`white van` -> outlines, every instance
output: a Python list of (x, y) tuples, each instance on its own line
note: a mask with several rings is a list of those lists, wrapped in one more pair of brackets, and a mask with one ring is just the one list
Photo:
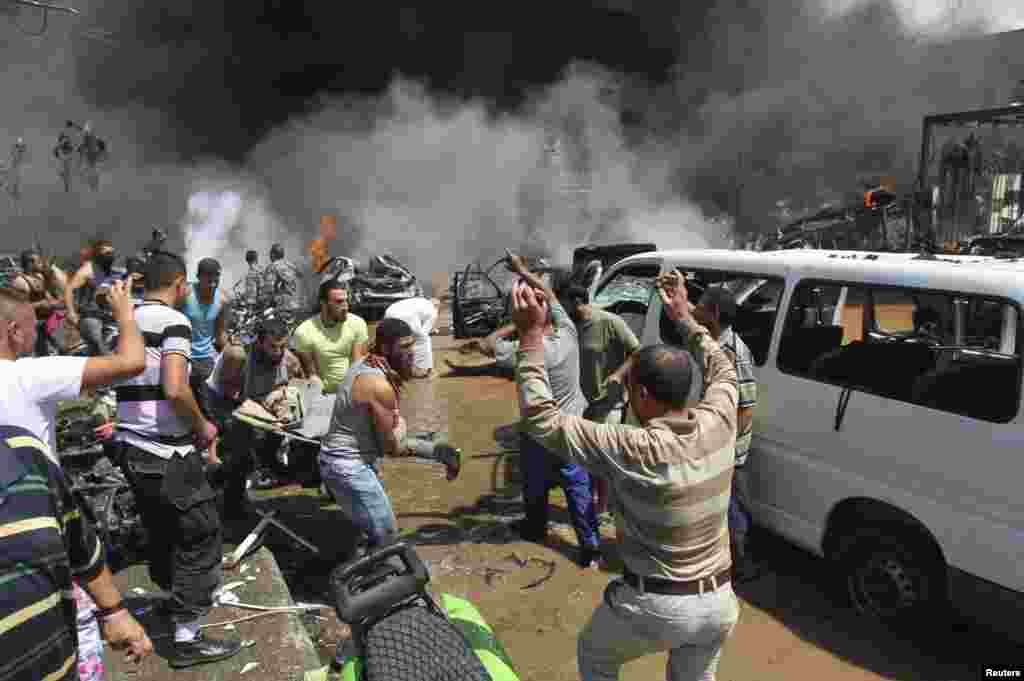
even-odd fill
[(1020, 308), (1024, 300), (1024, 263), (971, 256), (924, 259), (906, 254), (800, 250), (765, 253), (724, 250), (684, 250), (638, 254), (613, 265), (598, 284), (592, 303), (622, 315), (645, 344), (673, 341), (674, 333), (652, 284), (659, 273), (677, 269), (686, 273), (693, 303), (705, 285), (723, 285), (735, 294), (738, 306), (734, 327), (754, 353), (759, 386), (749, 470), (756, 523), (836, 563), (854, 605), (861, 611), (895, 623), (931, 614), (950, 601), (998, 626), (1024, 614), (1024, 420), (1020, 415), (1022, 337)]

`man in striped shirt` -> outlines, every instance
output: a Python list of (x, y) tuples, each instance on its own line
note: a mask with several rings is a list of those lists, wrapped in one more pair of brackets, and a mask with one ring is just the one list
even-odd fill
[[(658, 290), (669, 316), (681, 327), (687, 348), (660, 345), (640, 349), (626, 377), (626, 389), (641, 427), (597, 423), (561, 412), (552, 395), (544, 359), (543, 332), (548, 303), (521, 281), (513, 290), (513, 316), (521, 337), (516, 374), (524, 429), (555, 455), (607, 478), (614, 492), (619, 553), (626, 568), (622, 580), (614, 580), (578, 640), (578, 664), (582, 681), (617, 681), (623, 663), (650, 654), (668, 650), (667, 680), (714, 679), (722, 645), (738, 621), (739, 607), (731, 586), (727, 518), (736, 437), (737, 383), (735, 367), (705, 327), (694, 321), (681, 277), (674, 274), (658, 280)], [(707, 364), (707, 388), (699, 404), (688, 407), (698, 349)]]
[(748, 552), (747, 539), (751, 525), (747, 474), (744, 468), (751, 443), (752, 433), (753, 410), (757, 402), (757, 384), (752, 353), (733, 327), (736, 316), (736, 305), (734, 296), (722, 286), (711, 286), (705, 290), (693, 311), (694, 318), (707, 329), (734, 363), (737, 372), (738, 388), (737, 430), (735, 460), (729, 511), (729, 523), (730, 543), (733, 559), (733, 577), (737, 582), (748, 581), (757, 577), (758, 572)]
[(77, 578), (98, 605), (103, 636), (112, 648), (127, 651), (126, 658), (137, 662), (152, 651), (152, 645), (142, 628), (121, 603), (121, 596), (114, 585), (101, 542), (71, 493), (71, 487), (48, 446), (25, 428), (0, 425), (0, 585), (0, 650), (5, 651), (0, 666), (0, 678), (10, 681), (74, 681), (78, 680), (76, 612), (72, 592), (72, 578)]
[(159, 251), (152, 254), (146, 267), (144, 300), (134, 313), (145, 342), (145, 369), (138, 377), (117, 383), (118, 420), (116, 440), (120, 444), (122, 463), (149, 535), (149, 573), (154, 582), (172, 595), (166, 610), (175, 626), (173, 650), (168, 659), (171, 667), (180, 668), (229, 658), (240, 650), (240, 643), (201, 637), (199, 621), (212, 608), (214, 591), (221, 581), (222, 531), (214, 494), (205, 475), (202, 458), (198, 451), (212, 445), (218, 430), (202, 415), (188, 382), (192, 332), (188, 318), (176, 309), (189, 293), (184, 262), (178, 255)]

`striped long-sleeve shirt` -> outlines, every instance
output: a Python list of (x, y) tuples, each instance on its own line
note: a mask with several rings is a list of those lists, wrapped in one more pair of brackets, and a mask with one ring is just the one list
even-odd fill
[(103, 548), (90, 522), (72, 497), (69, 483), (47, 445), (23, 428), (0, 425), (0, 600), (0, 648), (4, 653), (0, 660), (0, 679), (12, 681), (72, 681), (77, 679), (77, 628), (72, 590), (72, 576), (86, 584), (100, 573), (106, 563)]
[(641, 576), (687, 581), (714, 575), (730, 566), (727, 514), (733, 469), (737, 413), (737, 374), (733, 363), (704, 327), (691, 323), (689, 336), (693, 349), (705, 359), (707, 388), (702, 400), (683, 417), (653, 419), (643, 427), (598, 424), (560, 412), (552, 394), (545, 368), (543, 347), (519, 347), (517, 380), (524, 429), (554, 454), (609, 480), (617, 500), (616, 520), (621, 556), (628, 569)]
[[(739, 335), (731, 327), (722, 331), (718, 341), (720, 345), (733, 360), (737, 371), (738, 393), (738, 409), (751, 408), (755, 407), (757, 402), (757, 384), (752, 353)], [(752, 440), (752, 422), (750, 422), (743, 431), (737, 433), (736, 444), (736, 466), (741, 466), (745, 464)]]

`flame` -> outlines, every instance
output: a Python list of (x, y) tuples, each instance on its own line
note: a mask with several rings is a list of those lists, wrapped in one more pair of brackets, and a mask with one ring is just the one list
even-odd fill
[(308, 253), (311, 258), (314, 272), (320, 273), (327, 264), (329, 257), (329, 248), (328, 243), (336, 237), (336, 218), (332, 216), (321, 216), (320, 223), (320, 236), (310, 242)]

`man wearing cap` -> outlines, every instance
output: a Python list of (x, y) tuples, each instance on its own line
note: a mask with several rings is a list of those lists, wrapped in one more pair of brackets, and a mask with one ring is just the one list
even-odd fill
[(214, 258), (203, 258), (197, 266), (197, 283), (192, 284), (190, 292), (182, 307), (182, 311), (192, 324), (192, 358), (190, 378), (193, 393), (204, 415), (209, 419), (210, 413), (204, 385), (213, 370), (217, 355), (227, 343), (227, 318), (230, 302), (227, 295), (218, 289), (222, 267)]

